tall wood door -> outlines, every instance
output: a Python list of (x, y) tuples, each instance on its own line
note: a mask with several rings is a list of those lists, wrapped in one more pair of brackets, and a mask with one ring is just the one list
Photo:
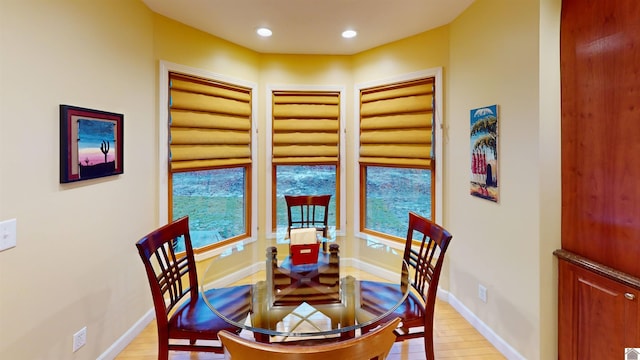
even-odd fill
[(561, 22), (562, 190), (562, 248), (629, 274), (640, 277), (640, 180), (640, 0), (562, 0)]

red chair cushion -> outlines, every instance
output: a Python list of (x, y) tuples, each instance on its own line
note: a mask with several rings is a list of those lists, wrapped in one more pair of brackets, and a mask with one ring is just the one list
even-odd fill
[[(396, 299), (402, 296), (402, 291), (399, 284), (395, 284), (372, 281), (360, 281), (361, 291), (361, 307), (365, 310), (373, 314), (383, 314), (388, 309), (396, 303)], [(409, 292), (406, 299), (403, 302), (394, 312), (384, 319), (390, 318), (401, 317), (403, 325), (420, 326), (423, 324), (425, 309), (423, 300), (413, 292)]]
[[(238, 314), (231, 320), (243, 322), (249, 311), (249, 304), (246, 299), (250, 299), (250, 285), (245, 285), (230, 288), (212, 289), (200, 295), (195, 303), (190, 302), (186, 303), (179, 307), (169, 320), (169, 326), (172, 337), (186, 338), (190, 338), (189, 333), (198, 333), (198, 338), (217, 340), (217, 332), (212, 332), (212, 329), (224, 329), (233, 332), (237, 332), (238, 328), (216, 315), (208, 306), (201, 296), (206, 296), (210, 303), (214, 304), (225, 313), (229, 313)], [(175, 331), (171, 331), (173, 329), (180, 329)]]

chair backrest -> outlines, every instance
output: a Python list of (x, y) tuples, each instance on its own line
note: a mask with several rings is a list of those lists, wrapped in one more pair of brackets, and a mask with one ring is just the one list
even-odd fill
[[(445, 256), (445, 254), (452, 236), (448, 231), (428, 219), (411, 212), (409, 214), (409, 225), (406, 240), (404, 255), (404, 259), (410, 267), (410, 284), (420, 293), (427, 303), (428, 308), (432, 308), (435, 304), (437, 289), (440, 275)], [(425, 286), (428, 286), (426, 294), (425, 292)]]
[(401, 319), (397, 318), (372, 331), (361, 336), (342, 341), (306, 346), (261, 343), (224, 331), (217, 333), (225, 350), (225, 358), (235, 360), (251, 359), (270, 360), (316, 360), (339, 359), (377, 359), (382, 360), (386, 358), (394, 342), (396, 337), (393, 331), (398, 326)]
[[(183, 217), (157, 229), (145, 236), (135, 244), (145, 267), (151, 290), (158, 326), (167, 325), (169, 312), (187, 296), (194, 300), (199, 296), (198, 289), (198, 282), (194, 257), (189, 230), (188, 217)], [(184, 241), (186, 251), (181, 254), (177, 254), (174, 249), (175, 243), (181, 239)]]
[(327, 237), (329, 206), (331, 195), (284, 195), (287, 206), (288, 224), (288, 230), (294, 228), (315, 227), (319, 230), (323, 230), (323, 236)]

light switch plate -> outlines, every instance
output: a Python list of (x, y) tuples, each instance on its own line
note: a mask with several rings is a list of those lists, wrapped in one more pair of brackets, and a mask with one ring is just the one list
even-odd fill
[(16, 246), (16, 239), (17, 219), (11, 219), (1, 222), (0, 223), (0, 251), (6, 250), (12, 248)]

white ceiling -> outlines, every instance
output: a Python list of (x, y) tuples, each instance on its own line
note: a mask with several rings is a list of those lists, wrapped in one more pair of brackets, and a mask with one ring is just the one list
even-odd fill
[[(151, 10), (172, 19), (260, 53), (350, 55), (435, 28), (450, 23), (475, 0), (142, 0)], [(255, 32), (258, 27), (268, 27), (274, 32), (271, 38), (260, 38)], [(341, 32), (348, 29), (356, 30), (359, 34), (356, 38), (342, 39)]]

